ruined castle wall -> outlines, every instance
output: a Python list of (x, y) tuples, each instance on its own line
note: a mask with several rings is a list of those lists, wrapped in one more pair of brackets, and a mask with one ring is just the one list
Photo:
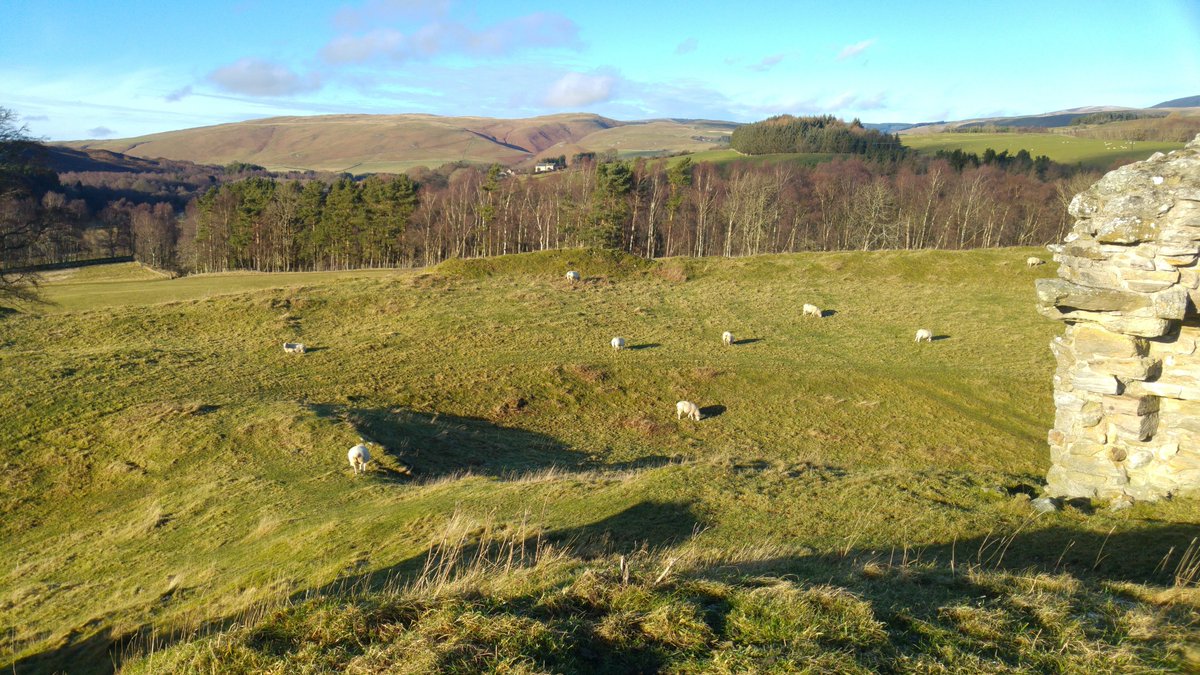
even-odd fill
[(1069, 211), (1077, 220), (1073, 230), (1055, 250), (1059, 278), (1039, 280), (1037, 288), (1040, 313), (1068, 323), (1065, 333), (1051, 342), (1058, 367), (1054, 376), (1055, 425), (1048, 435), (1052, 465), (1047, 475), (1049, 495), (1057, 497), (1093, 497), (1119, 500), (1150, 499), (1200, 490), (1200, 262), (1200, 135), (1184, 149), (1117, 169), (1074, 198)]

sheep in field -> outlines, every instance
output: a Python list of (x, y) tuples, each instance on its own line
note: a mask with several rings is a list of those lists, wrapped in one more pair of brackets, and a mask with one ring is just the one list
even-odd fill
[(371, 460), (369, 450), (365, 444), (360, 443), (354, 446), (348, 451), (347, 456), (355, 475), (366, 472), (368, 462)]
[(302, 354), (306, 353), (306, 348), (304, 344), (298, 343), (291, 343), (285, 342), (282, 347), (286, 353), (293, 354)]
[(568, 281), (572, 282), (576, 282), (580, 281), (581, 277), (580, 273), (576, 271), (572, 270), (567, 272), (565, 276)]
[(803, 316), (812, 316), (817, 318), (821, 318), (823, 314), (822, 310), (816, 306), (811, 304), (804, 304), (802, 308)]
[(920, 341), (932, 342), (933, 335), (931, 331), (923, 328), (916, 331), (915, 342), (922, 342)]
[(728, 346), (732, 345), (734, 342), (734, 335), (729, 331), (725, 331), (722, 335), (722, 341), (723, 345)]
[(677, 419), (682, 419), (685, 415), (690, 419), (697, 422), (701, 419), (700, 409), (696, 404), (689, 401), (680, 401), (676, 403)]
[(1034, 267), (1039, 266), (1045, 264), (1045, 261), (1039, 258), (1035, 257), (1029, 257), (1026, 261), (1027, 267)]
[(611, 346), (616, 350), (620, 350), (624, 348), (626, 344), (624, 338), (620, 337), (614, 337), (611, 341)]

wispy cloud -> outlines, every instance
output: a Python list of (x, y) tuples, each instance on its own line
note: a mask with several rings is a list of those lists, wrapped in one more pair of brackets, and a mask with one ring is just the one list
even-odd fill
[(170, 92), (164, 99), (166, 102), (176, 102), (184, 99), (193, 93), (192, 85), (188, 85)]
[(698, 43), (697, 39), (693, 37), (689, 37), (678, 44), (674, 52), (677, 55), (684, 55), (693, 52), (697, 49)]
[(850, 59), (860, 55), (873, 45), (877, 40), (873, 38), (845, 46), (839, 53), (837, 57), (838, 62)]
[(256, 58), (243, 58), (229, 65), (217, 69), (207, 75), (207, 80), (223, 90), (234, 93), (252, 96), (264, 96), (268, 97), (289, 96), (319, 89), (321, 85), (319, 77), (314, 73), (300, 75), (283, 65)]
[(757, 72), (764, 72), (776, 66), (784, 59), (785, 55), (783, 54), (775, 54), (763, 58), (758, 63), (748, 66), (748, 69)]
[(829, 100), (825, 105), (828, 110), (835, 111), (850, 108), (861, 111), (882, 109), (887, 107), (885, 93), (880, 92), (870, 95), (864, 95), (851, 91), (847, 91)]
[(25, 115), (21, 117), (23, 121), (48, 121), (50, 118), (46, 115)]
[(584, 106), (605, 101), (611, 98), (616, 80), (615, 76), (602, 74), (592, 75), (572, 72), (565, 75), (551, 85), (545, 97), (544, 102), (548, 107), (567, 108)]
[(99, 126), (86, 130), (90, 137), (95, 138), (106, 138), (116, 136), (117, 132), (105, 126)]
[(579, 28), (573, 21), (557, 13), (538, 12), (497, 23), (477, 30), (457, 21), (433, 20), (408, 33), (391, 28), (379, 28), (360, 34), (343, 34), (332, 39), (321, 51), (321, 56), (331, 64), (359, 63), (378, 58), (388, 58), (400, 62), (417, 59), (426, 59), (449, 54), (466, 54), (480, 56), (500, 56), (538, 47), (564, 47), (577, 48), (579, 44)]
[(346, 31), (361, 30), (364, 26), (401, 19), (427, 18), (446, 14), (451, 4), (449, 0), (368, 0), (358, 5), (349, 5), (341, 7), (334, 15), (333, 22), (336, 27)]

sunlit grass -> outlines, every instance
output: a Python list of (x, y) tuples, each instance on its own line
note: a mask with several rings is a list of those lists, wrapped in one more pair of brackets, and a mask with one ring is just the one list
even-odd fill
[[(433, 270), (130, 279), (143, 273), (121, 265), (46, 284), (48, 311), (0, 317), (0, 538), (1, 664), (15, 659), (35, 670), (84, 663), (103, 671), (111, 641), (142, 633), (221, 628), (256, 608), (317, 596), (335, 598), (346, 587), (406, 586), (423, 574), (431, 544), (466, 522), (464, 547), (509, 535), (555, 547), (561, 575), (488, 590), (488, 597), (518, 598), (534, 587), (550, 592), (645, 548), (654, 552), (655, 576), (678, 557), (669, 580), (728, 584), (720, 594), (740, 597), (756, 586), (742, 577), (711, 577), (722, 566), (789, 579), (800, 592), (868, 594), (843, 566), (855, 560), (887, 575), (891, 610), (874, 600), (856, 632), (882, 661), (917, 652), (948, 669), (981, 657), (979, 642), (965, 641), (954, 660), (901, 643), (895, 623), (922, 592), (891, 571), (916, 558), (935, 566), (929, 574), (1032, 569), (1073, 576), (1100, 600), (1112, 595), (1099, 581), (1136, 585), (1149, 598), (1191, 572), (1179, 567), (1200, 518), (1196, 501), (1183, 499), (1117, 514), (1073, 510), (1032, 519), (1024, 491), (1035, 489), (1047, 466), (1046, 431), (1052, 423), (1050, 338), (1062, 328), (1032, 312), (1034, 278), (1053, 272), (1023, 265), (1031, 250), (839, 253), (649, 262), (602, 253), (568, 251), (449, 263)], [(731, 611), (669, 605), (674, 592), (651, 585), (644, 610), (659, 644), (697, 669), (752, 670), (763, 654), (708, 619)], [(970, 598), (953, 594), (913, 615), (938, 630), (960, 621), (981, 635), (1015, 624), (994, 608), (954, 609)], [(354, 479), (344, 454), (361, 436), (378, 443), (372, 474)], [(627, 616), (615, 610), (596, 630), (637, 647)], [(820, 652), (835, 665), (847, 643), (815, 640), (779, 659)], [(482, 612), (492, 600), (461, 597), (439, 625)], [(497, 610), (496, 626), (538, 626), (519, 604)], [(676, 420), (674, 404), (694, 400), (708, 415), (701, 423)], [(1126, 632), (1084, 633), (1116, 650)], [(282, 353), (283, 341), (303, 341), (312, 350), (303, 357)], [(554, 648), (546, 640), (513, 646), (512, 655)], [(828, 309), (822, 320), (799, 316), (805, 301)], [(729, 641), (720, 663), (694, 655)], [(942, 338), (919, 346), (912, 335), (923, 326)], [(607, 345), (617, 334), (634, 347), (617, 353)], [(585, 275), (578, 285), (561, 278), (567, 268)], [(429, 626), (400, 641), (441, 635)], [(740, 344), (722, 347), (722, 331), (732, 330)], [(441, 610), (418, 593), (421, 612)], [(1153, 616), (1151, 599), (1136, 605)]]

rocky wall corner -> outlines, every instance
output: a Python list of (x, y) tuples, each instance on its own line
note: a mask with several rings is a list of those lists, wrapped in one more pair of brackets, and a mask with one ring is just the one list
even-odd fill
[(1183, 149), (1116, 169), (1074, 198), (1068, 210), (1077, 222), (1062, 244), (1051, 247), (1059, 264), (1058, 278), (1037, 281), (1038, 309), (1042, 315), (1068, 323), (1064, 334), (1050, 343), (1058, 365), (1054, 377), (1055, 424), (1048, 436), (1051, 454), (1047, 491), (1051, 497), (1110, 499), (1117, 504), (1200, 491), (1200, 311), (1200, 139), (1199, 135)]

